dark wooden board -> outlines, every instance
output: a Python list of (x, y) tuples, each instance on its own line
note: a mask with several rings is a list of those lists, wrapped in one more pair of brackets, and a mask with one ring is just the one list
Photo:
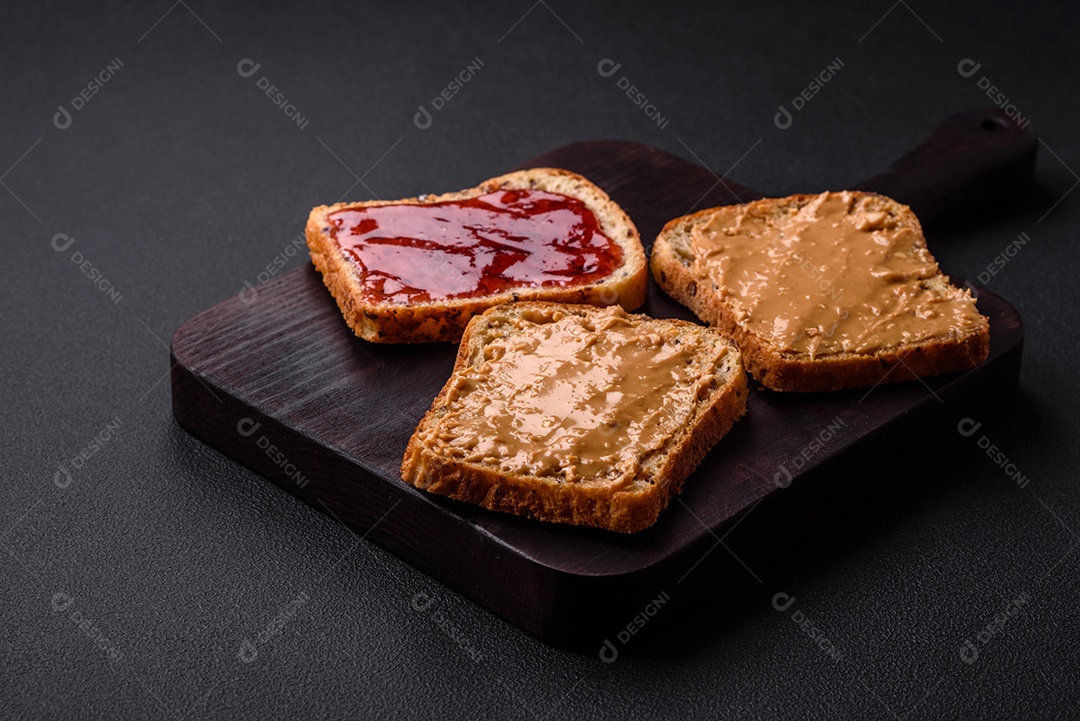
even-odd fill
[[(842, 468), (844, 459), (875, 444), (905, 443), (935, 423), (951, 423), (977, 412), (982, 419), (1000, 410), (1018, 380), (1023, 333), (1019, 314), (1003, 299), (984, 290), (979, 297), (979, 309), (991, 318), (991, 357), (975, 370), (939, 378), (831, 394), (778, 394), (755, 389), (750, 395), (748, 416), (712, 451), (653, 529), (630, 536), (542, 523), (495, 513), (423, 493), (399, 481), (399, 465), (408, 437), (451, 371), (456, 348), (449, 344), (411, 346), (371, 345), (352, 336), (314, 268), (302, 267), (209, 309), (180, 326), (173, 339), (173, 415), (186, 430), (449, 586), (542, 639), (560, 645), (590, 644), (609, 628), (624, 626), (665, 581), (686, 572), (740, 514), (824, 464)], [(566, 146), (519, 166), (557, 165), (585, 174), (608, 191), (650, 240), (666, 220), (693, 209), (760, 196), (680, 158), (634, 143), (603, 141)], [(950, 174), (943, 166), (934, 171), (946, 193), (924, 193), (919, 201), (928, 218), (946, 217), (1029, 181), (1034, 150), (1015, 139), (1011, 151), (966, 152)], [(653, 286), (644, 311), (658, 317), (692, 317)], [(927, 168), (902, 162), (870, 184), (884, 192)], [(992, 187), (956, 185), (965, 174), (980, 177), (1000, 172), (1002, 181)], [(971, 132), (990, 135), (991, 145), (1010, 131), (975, 127)]]

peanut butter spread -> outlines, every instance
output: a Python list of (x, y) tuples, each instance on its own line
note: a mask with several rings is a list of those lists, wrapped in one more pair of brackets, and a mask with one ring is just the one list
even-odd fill
[(859, 197), (851, 192), (824, 192), (797, 211), (778, 219), (754, 212), (752, 206), (723, 207), (706, 222), (693, 225), (691, 232), (695, 276), (715, 285), (717, 294), (733, 308), (738, 323), (774, 344), (779, 350), (816, 356), (843, 353), (872, 353), (882, 349), (963, 335), (986, 323), (968, 294), (948, 284), (917, 230), (895, 215), (873, 208), (874, 197)]
[(539, 476), (562, 476), (566, 482), (603, 482), (617, 489), (630, 484), (643, 458), (662, 447), (690, 419), (699, 397), (705, 398), (713, 384), (718, 362), (730, 349), (724, 342), (704, 354), (699, 344), (706, 342), (693, 333), (664, 337), (648, 324), (632, 321), (620, 307), (613, 307), (588, 318), (557, 311), (521, 321), (522, 330), (487, 344), (482, 361), (460, 373), (446, 400), (448, 411), (433, 429), (436, 438), (461, 460), (485, 464), (503, 472)]

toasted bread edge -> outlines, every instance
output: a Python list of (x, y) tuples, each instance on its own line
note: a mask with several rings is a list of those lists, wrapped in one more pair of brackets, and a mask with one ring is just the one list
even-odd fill
[[(473, 350), (473, 334), (481, 324), (483, 316), (502, 311), (497, 307), (472, 320), (465, 332), (452, 374), (411, 437), (404, 456), (401, 471), (403, 480), (424, 490), (481, 506), (487, 509), (531, 517), (538, 520), (599, 528), (624, 533), (635, 533), (652, 526), (673, 497), (680, 492), (686, 479), (698, 466), (709, 451), (746, 412), (747, 383), (736, 348), (732, 347), (735, 369), (715, 392), (709, 403), (697, 408), (689, 429), (669, 451), (652, 484), (636, 490), (612, 492), (604, 487), (569, 484), (558, 480), (526, 476), (511, 476), (480, 465), (442, 457), (434, 450), (424, 447), (419, 438), (420, 432), (443, 404), (459, 372), (469, 365)], [(664, 320), (658, 322), (682, 324), (686, 321)]]
[[(606, 306), (617, 304), (628, 310), (638, 309), (645, 301), (648, 280), (648, 263), (638, 230), (627, 214), (600, 188), (583, 176), (558, 168), (538, 168), (510, 173), (487, 180), (475, 187), (445, 194), (388, 201), (347, 202), (315, 207), (309, 215), (305, 235), (312, 259), (350, 328), (360, 337), (374, 343), (452, 342), (459, 340), (471, 317), (501, 303), (530, 300)], [(327, 234), (325, 219), (328, 214), (347, 207), (373, 207), (386, 205), (425, 204), (471, 198), (502, 188), (519, 189), (539, 186), (554, 179), (568, 180), (577, 184), (575, 197), (584, 201), (600, 222), (601, 230), (623, 249), (623, 263), (611, 276), (590, 284), (559, 288), (523, 288), (490, 296), (408, 305), (392, 303), (372, 303), (364, 299), (362, 285), (356, 269)]]
[[(673, 219), (664, 226), (653, 245), (650, 260), (652, 274), (659, 287), (675, 300), (688, 308), (699, 318), (720, 332), (734, 338), (742, 353), (744, 366), (753, 378), (771, 390), (801, 392), (833, 391), (910, 380), (973, 368), (988, 357), (990, 336), (988, 321), (972, 332), (959, 337), (898, 346), (869, 354), (837, 354), (810, 359), (785, 356), (771, 347), (767, 340), (739, 325), (730, 307), (719, 298), (713, 290), (695, 277), (688, 262), (671, 246), (670, 235), (676, 227), (706, 218), (714, 209), (707, 209), (693, 214)], [(911, 209), (897, 202), (897, 207), (907, 214), (906, 222), (913, 222), (921, 236), (921, 226)], [(816, 197), (812, 195), (798, 195), (767, 201), (798, 202)]]

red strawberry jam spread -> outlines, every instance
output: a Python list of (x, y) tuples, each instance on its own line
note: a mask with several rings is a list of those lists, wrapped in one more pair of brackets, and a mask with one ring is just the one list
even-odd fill
[(518, 288), (557, 287), (586, 284), (608, 277), (622, 262), (622, 248), (601, 231), (595, 214), (581, 201), (570, 196), (539, 190), (499, 190), (474, 198), (423, 204), (393, 204), (380, 206), (345, 208), (327, 215), (330, 236), (357, 265), (366, 296), (379, 302), (420, 303), (491, 295)]

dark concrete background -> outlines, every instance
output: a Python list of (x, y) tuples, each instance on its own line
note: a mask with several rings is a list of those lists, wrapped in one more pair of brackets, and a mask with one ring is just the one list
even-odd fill
[[(167, 0), (157, 4), (9, 5), (1, 28), (0, 221), (3, 225), (0, 452), (0, 710), (11, 717), (227, 718), (296, 717), (674, 718), (683, 716), (869, 718), (1074, 717), (1079, 703), (1077, 582), (1080, 534), (1076, 304), (1078, 222), (1077, 15), (1069, 4), (876, 2), (630, 7), (621, 3), (357, 4), (286, 9)], [(842, 188), (884, 168), (951, 112), (993, 104), (977, 84), (985, 75), (1041, 135), (1035, 188), (987, 217), (968, 219), (930, 238), (945, 271), (974, 279), (1023, 232), (1031, 241), (986, 284), (1018, 307), (1028, 326), (1021, 398), (1009, 415), (981, 430), (1030, 481), (1022, 489), (970, 439), (957, 438), (942, 455), (918, 459), (919, 448), (900, 448), (872, 468), (847, 469), (862, 481), (844, 512), (804, 518), (796, 535), (782, 517), (749, 518), (728, 541), (755, 573), (703, 579), (693, 597), (673, 599), (614, 662), (545, 647), (192, 438), (170, 419), (168, 344), (179, 323), (244, 287), (281, 257), (286, 269), (308, 262), (294, 243), (311, 206), (340, 199), (392, 198), (469, 186), (563, 143), (600, 137), (654, 144), (770, 194)], [(781, 131), (772, 117), (838, 57), (844, 66)], [(421, 131), (412, 117), (477, 58), (483, 66)], [(616, 86), (625, 75), (667, 121), (661, 129)], [(300, 129), (256, 85), (264, 76), (307, 120)], [(838, 652), (830, 657), (790, 616), (798, 608)], [(71, 101), (111, 64), (119, 69), (77, 110)], [(796, 596), (796, 606), (781, 614), (770, 603), (778, 591)], [(606, 57), (622, 64), (613, 78), (596, 72)], [(966, 57), (982, 64), (970, 79), (956, 71)], [(421, 591), (435, 600), (423, 613), (409, 603)], [(250, 78), (237, 72), (243, 58), (261, 64)], [(65, 130), (53, 123), (61, 104), (72, 116)], [(965, 640), (980, 651), (972, 664), (960, 655)]]

